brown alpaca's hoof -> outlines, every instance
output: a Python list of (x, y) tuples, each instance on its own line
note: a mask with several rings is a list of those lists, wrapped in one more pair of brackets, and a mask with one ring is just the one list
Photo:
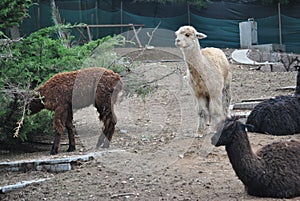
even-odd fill
[(109, 148), (110, 142), (106, 137), (104, 140), (104, 144), (103, 142), (102, 148)]
[[(109, 146), (109, 142), (106, 137), (103, 133), (99, 136), (98, 141), (96, 147), (98, 150), (101, 146), (101, 148), (108, 148)], [(108, 143), (106, 142), (108, 141)]]
[(104, 145), (100, 148), (109, 148), (109, 143), (107, 144), (102, 144)]
[(52, 150), (50, 151), (50, 155), (54, 155), (58, 154), (58, 151)]
[(53, 144), (52, 148), (50, 152), (50, 155), (54, 155), (58, 154), (58, 147)]
[(100, 142), (99, 144), (99, 141), (96, 147), (97, 149), (102, 148), (109, 148), (110, 142), (106, 139), (105, 138), (104, 142)]
[(69, 146), (68, 150), (66, 151), (68, 152), (72, 152), (76, 150), (75, 146)]

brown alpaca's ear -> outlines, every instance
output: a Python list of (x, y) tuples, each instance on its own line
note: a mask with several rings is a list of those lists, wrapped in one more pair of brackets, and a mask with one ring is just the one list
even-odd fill
[(196, 32), (195, 36), (199, 39), (203, 39), (207, 37), (207, 35), (199, 32)]

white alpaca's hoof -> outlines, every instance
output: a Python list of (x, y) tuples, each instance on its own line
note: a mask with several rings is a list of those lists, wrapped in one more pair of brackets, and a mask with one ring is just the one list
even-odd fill
[(195, 133), (194, 137), (197, 138), (203, 138), (205, 135), (202, 133), (197, 133), (199, 132)]
[(205, 128), (201, 130), (198, 130), (194, 135), (195, 138), (202, 138), (206, 136), (206, 130), (208, 129)]

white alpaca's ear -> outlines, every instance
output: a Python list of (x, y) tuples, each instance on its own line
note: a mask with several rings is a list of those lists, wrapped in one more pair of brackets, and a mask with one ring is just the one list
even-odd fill
[(202, 33), (196, 32), (196, 34), (195, 34), (198, 39), (203, 39), (207, 37), (207, 35)]

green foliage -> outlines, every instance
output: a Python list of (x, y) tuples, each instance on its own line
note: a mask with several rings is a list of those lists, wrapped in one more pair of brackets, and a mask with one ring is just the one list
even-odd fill
[(20, 106), (20, 104), (17, 100), (12, 97), (5, 96), (5, 95), (1, 93), (0, 96), (0, 142), (5, 141), (12, 138), (13, 134), (13, 130), (16, 126), (16, 122), (18, 121), (21, 116), (21, 110), (17, 110)]
[(136, 88), (136, 93), (145, 101), (146, 96), (150, 94), (152, 91), (153, 93), (153, 91), (155, 87), (151, 85), (142, 85)]
[(120, 35), (116, 35), (118, 36), (111, 37), (109, 36), (102, 38), (102, 43), (98, 47), (94, 49), (92, 55), (84, 61), (83, 66), (84, 67), (92, 67), (96, 66), (108, 68), (118, 73), (124, 71), (124, 65), (120, 64), (117, 62), (120, 58), (118, 56), (115, 51), (113, 51), (112, 47), (117, 47), (124, 46), (126, 41), (124, 37)]
[(91, 51), (97, 47), (101, 43), (101, 39), (89, 43), (82, 46), (75, 46), (71, 48), (65, 47), (60, 39), (58, 39), (56, 35), (57, 27), (48, 27), (33, 33), (29, 36), (21, 41), (12, 45), (12, 59), (1, 60), (1, 69), (4, 76), (0, 78), (0, 88), (6, 83), (18, 83), (18, 85), (26, 86), (28, 83), (33, 88), (42, 83), (58, 72), (74, 70), (80, 68), (81, 68), (83, 61), (90, 56)]
[[(110, 61), (111, 62), (118, 57), (111, 53), (115, 45), (123, 44), (124, 38), (119, 36), (113, 37), (109, 36), (102, 39), (95, 40), (80, 46), (76, 45), (69, 48), (65, 46), (62, 40), (56, 36), (58, 29), (69, 29), (73, 26), (62, 26), (48, 27), (37, 31), (20, 41), (10, 43), (10, 48), (11, 56), (6, 58), (0, 58), (0, 141), (6, 139), (12, 138), (17, 121), (19, 121), (22, 115), (22, 106), (24, 106), (24, 101), (19, 99), (12, 93), (3, 93), (13, 86), (18, 86), (19, 89), (33, 89), (42, 84), (55, 74), (60, 72), (76, 70), (93, 64), (102, 63), (101, 67), (107, 67), (107, 63), (101, 61), (106, 59), (105, 55), (101, 55), (103, 51), (97, 52), (98, 48), (104, 50), (105, 54), (111, 54)], [(53, 132), (52, 126), (52, 113), (45, 111), (32, 116), (26, 116), (20, 135), (22, 140), (26, 140), (26, 136), (30, 134), (44, 134)], [(92, 55), (98, 61), (91, 64), (89, 58)]]
[(25, 141), (29, 135), (34, 135), (41, 134), (46, 135), (44, 134), (50, 135), (54, 135), (55, 132), (53, 128), (52, 129), (53, 121), (53, 111), (43, 110), (42, 111), (34, 115), (30, 116), (26, 116), (24, 122), (20, 136), (19, 136), (22, 141)]
[(23, 19), (28, 16), (27, 9), (32, 5), (32, 1), (30, 0), (1, 0), (0, 3), (0, 29), (3, 28), (8, 28), (10, 27), (19, 25), (20, 21), (21, 23)]

